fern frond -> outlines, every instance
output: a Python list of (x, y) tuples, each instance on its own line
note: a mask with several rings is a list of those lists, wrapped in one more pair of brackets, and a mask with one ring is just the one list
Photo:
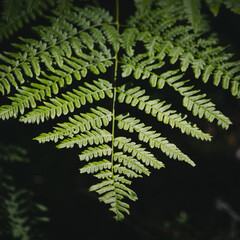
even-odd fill
[(114, 139), (114, 146), (117, 147), (119, 148), (117, 149), (122, 149), (124, 153), (131, 153), (132, 157), (136, 157), (137, 159), (141, 161), (147, 166), (149, 165), (157, 169), (164, 167), (164, 164), (155, 158), (154, 155), (147, 151), (143, 147), (142, 149), (141, 144), (137, 144), (130, 139), (128, 138), (122, 137), (118, 137)]
[[(108, 26), (109, 22), (112, 18), (105, 12), (92, 9), (87, 8), (79, 10), (78, 15), (71, 12), (65, 15), (65, 19), (54, 18), (51, 20), (55, 23), (50, 27), (38, 27), (34, 29), (40, 34), (41, 39), (40, 41), (29, 39), (22, 39), (23, 42), (27, 42), (27, 44), (14, 44), (19, 50), (17, 54), (13, 53), (5, 53), (5, 55), (1, 54), (0, 57), (3, 63), (0, 73), (0, 89), (2, 94), (9, 93), (12, 85), (13, 86), (18, 89), (20, 85), (16, 79), (20, 79), (20, 84), (27, 80), (20, 77), (24, 74), (29, 77), (39, 76), (45, 67), (56, 74), (61, 76), (61, 73), (67, 72), (66, 78), (70, 79), (73, 72), (77, 77), (80, 66), (82, 67), (83, 62), (74, 57), (68, 60), (71, 56), (73, 52), (79, 57), (86, 60), (91, 71), (95, 73), (99, 71), (98, 68), (104, 68), (109, 65), (109, 61), (105, 67), (103, 63), (104, 54), (107, 54), (107, 58), (110, 58), (111, 54), (104, 45), (102, 41), (99, 45), (99, 40), (90, 35), (94, 35), (94, 31), (90, 31), (96, 26), (91, 26), (89, 22), (95, 23), (94, 19), (89, 18), (98, 11), (103, 15), (98, 18), (108, 21), (105, 24), (99, 25), (100, 19), (98, 22), (99, 29), (103, 32), (102, 36), (106, 35), (107, 38), (114, 49), (119, 45), (119, 35), (113, 26)], [(92, 50), (92, 56), (88, 56), (82, 49), (89, 49), (84, 51)], [(4, 68), (5, 64), (10, 64), (10, 68)], [(79, 17), (76, 24), (76, 17)], [(74, 65), (76, 69), (72, 69)], [(41, 84), (41, 78), (39, 80)]]
[(104, 169), (111, 169), (112, 165), (112, 163), (107, 160), (103, 159), (105, 160), (101, 161), (93, 162), (89, 163), (80, 169), (80, 173), (94, 173)]
[(110, 43), (111, 44), (113, 45), (113, 49), (116, 51), (118, 51), (120, 44), (120, 39), (121, 41), (119, 34), (114, 26), (109, 25), (105, 24), (102, 27), (105, 35)]
[(140, 13), (143, 14), (146, 10), (150, 9), (153, 2), (153, 0), (134, 0), (135, 6)]
[(148, 143), (151, 148), (160, 148), (162, 152), (166, 154), (169, 158), (177, 159), (181, 161), (185, 161), (192, 165), (193, 166), (195, 166), (195, 164), (188, 156), (181, 152), (181, 150), (171, 143), (165, 138), (164, 137), (160, 137), (161, 133), (156, 133), (156, 131), (151, 130), (151, 127), (147, 126), (138, 119), (131, 117), (121, 115), (117, 117), (118, 123), (118, 127), (121, 129), (127, 130), (130, 132), (135, 131), (139, 134), (138, 135), (139, 140)]
[(93, 6), (88, 6), (84, 8), (80, 8), (76, 6), (73, 7), (75, 8), (67, 12), (62, 15), (62, 19), (63, 19), (71, 23), (73, 23), (77, 25), (78, 26), (82, 26), (82, 21), (79, 21), (79, 19), (82, 19), (89, 22), (87, 23), (90, 25), (98, 25), (104, 23), (110, 23), (113, 21), (113, 17), (111, 16), (109, 12), (102, 8), (98, 8)]
[(117, 164), (115, 165), (114, 165), (113, 169), (115, 173), (118, 173), (126, 176), (130, 178), (137, 178), (142, 176), (138, 174), (134, 171), (129, 168), (123, 167), (125, 166), (121, 166)]
[(204, 133), (195, 125), (192, 126), (190, 123), (185, 120), (186, 116), (182, 117), (181, 114), (176, 113), (176, 111), (170, 109), (171, 105), (169, 104), (165, 104), (165, 101), (160, 101), (157, 99), (150, 100), (150, 97), (147, 95), (145, 95), (145, 90), (138, 87), (126, 90), (122, 86), (121, 90), (119, 87), (118, 92), (120, 93), (118, 99), (120, 103), (124, 102), (131, 105), (131, 106), (136, 107), (140, 110), (145, 111), (145, 113), (150, 114), (154, 117), (159, 121), (163, 122), (165, 124), (169, 124), (172, 128), (176, 127), (180, 129), (182, 133), (191, 134), (192, 137), (200, 138), (201, 139), (210, 140), (210, 135)]
[(142, 164), (139, 161), (132, 157), (124, 154), (121, 152), (115, 152), (114, 155), (114, 161), (121, 163), (123, 163), (123, 165), (128, 167), (130, 169), (135, 170), (133, 171), (140, 173), (138, 174), (144, 173), (144, 174), (149, 176), (150, 174), (149, 170)]
[(139, 34), (138, 30), (136, 28), (134, 29), (127, 29), (123, 32), (122, 37), (123, 41), (122, 42), (122, 46), (125, 50), (126, 52), (129, 56), (133, 56), (134, 52), (134, 49), (133, 48), (136, 44), (136, 38)]
[(234, 1), (223, 1), (224, 5), (228, 8), (235, 13), (240, 14), (240, 5), (239, 1), (232, 0)]
[(48, 7), (52, 7), (55, 1), (51, 0), (36, 1), (30, 0), (22, 0), (18, 1), (12, 0), (5, 0), (3, 1), (2, 2), (1, 10), (0, 31), (0, 42), (4, 39), (8, 38), (14, 33), (24, 26), (24, 24), (28, 23), (32, 20), (34, 20), (37, 16), (41, 16)]
[(36, 139), (39, 143), (43, 143), (47, 142), (52, 141), (56, 142), (65, 137), (71, 137), (76, 134), (80, 132), (85, 132), (90, 130), (91, 129), (95, 129), (108, 126), (111, 121), (112, 117), (112, 113), (108, 110), (104, 108), (100, 107), (95, 108), (97, 109), (91, 108), (91, 113), (80, 113), (80, 115), (74, 115), (74, 117), (69, 117), (69, 121), (67, 122), (62, 123), (58, 123), (58, 126), (54, 127), (54, 128), (53, 132), (45, 133), (40, 134), (38, 137), (34, 138), (35, 141)]
[(70, 10), (73, 6), (73, 0), (56, 0), (57, 5), (56, 10), (58, 12), (63, 13)]
[(76, 143), (80, 148), (81, 148), (90, 144), (90, 145), (97, 144), (101, 144), (106, 143), (112, 140), (112, 134), (106, 130), (105, 129), (101, 130), (102, 129), (95, 129), (97, 130), (86, 131), (88, 132), (78, 135), (77, 135), (74, 137), (63, 140), (60, 144), (57, 145), (57, 148), (73, 148)]
[(94, 101), (98, 101), (105, 98), (107, 95), (110, 99), (113, 96), (112, 91), (112, 85), (108, 81), (101, 79), (97, 81), (93, 81), (94, 85), (84, 82), (85, 87), (79, 87), (77, 91), (75, 88), (72, 92), (66, 92), (66, 94), (62, 94), (63, 98), (55, 97), (57, 98), (50, 98), (50, 102), (44, 102), (44, 106), (40, 106), (32, 111), (28, 113), (20, 119), (22, 122), (29, 123), (33, 123), (42, 121), (43, 122), (51, 117), (52, 119), (56, 116), (58, 117), (62, 115), (62, 114), (66, 115), (70, 112), (74, 112), (75, 108), (80, 108), (83, 104), (84, 106), (87, 102), (91, 103)]
[[(29, 158), (27, 157), (27, 153), (26, 149), (24, 149), (20, 147), (13, 145), (4, 145), (0, 144), (0, 165), (3, 165), (3, 163), (7, 163), (7, 162), (11, 163), (20, 162), (25, 162), (23, 163), (29, 162)], [(1, 170), (1, 166), (0, 168)]]
[(206, 98), (206, 94), (200, 94), (200, 90), (193, 90), (193, 86), (185, 86), (185, 84), (189, 81), (178, 81), (177, 82), (178, 78), (169, 78), (168, 80), (167, 78), (167, 83), (183, 96), (183, 106), (193, 113), (194, 116), (199, 116), (199, 118), (205, 117), (205, 119), (211, 122), (215, 119), (217, 120), (217, 124), (222, 127), (222, 128), (227, 129), (231, 123), (230, 119), (227, 117), (221, 112), (215, 108), (215, 104), (211, 102), (211, 100)]
[(199, 23), (201, 21), (201, 17), (200, 12), (201, 4), (200, 0), (183, 0), (184, 8), (188, 16), (188, 19), (193, 27), (194, 31), (197, 32)]
[(215, 17), (216, 16), (217, 16), (219, 12), (221, 5), (223, 1), (224, 0), (206, 0), (206, 2), (208, 6), (208, 7)]
[[(230, 89), (233, 96), (239, 96), (240, 92), (239, 79), (239, 69), (237, 68), (225, 66), (224, 64), (229, 62), (232, 55), (224, 52), (224, 48), (212, 43), (217, 39), (215, 37), (213, 42), (211, 35), (208, 41), (211, 42), (210, 47), (206, 48), (206, 41), (202, 41), (201, 35), (202, 30), (198, 33), (192, 33), (190, 26), (180, 25), (173, 25), (177, 22), (183, 20), (184, 16), (180, 14), (172, 16), (175, 20), (169, 27), (174, 26), (167, 30), (164, 28), (159, 28), (159, 24), (163, 24), (164, 20), (167, 22), (166, 15), (162, 9), (158, 9), (145, 16), (145, 15), (139, 20), (137, 16), (129, 21), (130, 30), (137, 28), (140, 33), (137, 39), (144, 44), (150, 56), (158, 56), (162, 60), (167, 56), (171, 57), (170, 63), (175, 63), (180, 60), (181, 70), (184, 72), (191, 67), (196, 78), (202, 77), (203, 82), (207, 82), (210, 76), (213, 76), (215, 86), (221, 83), (224, 89)], [(155, 23), (150, 25), (144, 24), (145, 21), (149, 21)], [(182, 31), (176, 31), (176, 28), (182, 29)], [(155, 16), (159, 14), (157, 19)], [(154, 41), (154, 47), (152, 45)], [(216, 51), (218, 54), (216, 57)]]
[[(39, 226), (42, 222), (46, 222), (50, 220), (44, 216), (46, 214), (47, 208), (40, 204), (33, 201), (32, 193), (29, 191), (23, 189), (17, 190), (13, 183), (12, 178), (6, 176), (5, 178), (1, 175), (1, 187), (0, 196), (1, 204), (0, 208), (1, 216), (0, 220), (1, 222), (0, 233), (0, 237), (6, 237), (9, 239), (15, 238), (28, 239), (37, 239), (41, 240), (45, 239), (44, 234), (40, 231)], [(39, 216), (35, 217), (37, 213)]]
[(105, 171), (101, 171), (93, 176), (97, 177), (95, 178), (102, 179), (107, 179), (111, 178), (112, 174), (113, 173), (109, 170), (103, 170)]
[[(158, 74), (153, 70), (159, 69), (165, 64), (157, 59), (159, 58), (153, 59), (149, 63), (144, 59), (139, 60), (136, 55), (136, 57), (129, 59), (124, 59), (128, 61), (121, 62), (123, 63), (122, 68), (123, 69), (122, 76), (125, 77), (129, 76), (132, 73), (135, 78), (149, 79), (149, 83), (150, 83), (152, 87), (158, 87), (156, 88), (161, 89), (167, 84), (183, 96), (183, 104), (188, 110), (192, 112), (194, 116), (205, 117), (205, 119), (211, 122), (216, 118), (218, 125), (223, 127), (223, 128), (227, 129), (232, 122), (218, 110), (216, 110), (215, 106), (210, 99), (206, 99), (206, 94), (200, 94), (200, 90), (193, 90), (193, 86), (185, 86), (190, 81), (186, 80), (180, 80), (183, 76), (182, 74), (178, 74), (179, 70), (172, 70), (166, 71), (162, 74)], [(209, 136), (207, 139), (210, 140)]]
[(16, 187), (16, 185), (13, 173), (9, 173), (9, 169), (4, 168), (11, 165), (8, 164), (25, 163), (29, 161), (25, 150), (17, 146), (9, 145), (11, 146), (0, 145), (0, 213), (0, 239), (32, 239), (41, 240), (45, 239), (45, 235), (40, 227), (43, 222), (47, 222), (50, 220), (46, 216), (47, 208), (44, 206), (34, 201), (33, 193), (28, 190), (24, 189), (20, 189)]
[[(204, 38), (206, 32), (205, 21), (198, 22), (200, 17), (200, 0), (180, 0), (169, 3), (162, 1), (135, 0), (135, 4), (139, 3), (136, 13), (126, 24), (120, 26), (119, 19), (115, 19), (104, 9), (92, 7), (81, 8), (73, 6), (73, 1), (57, 0), (58, 5), (61, 1), (67, 9), (57, 9), (50, 12), (50, 16), (46, 18), (50, 25), (33, 27), (38, 37), (34, 39), (20, 38), (18, 43), (13, 44), (13, 51), (0, 53), (0, 92), (8, 98), (0, 108), (0, 119), (7, 119), (20, 116), (22, 123), (42, 123), (48, 120), (53, 120), (57, 122), (52, 131), (41, 134), (34, 139), (41, 143), (52, 141), (57, 142), (57, 148), (81, 148), (79, 156), (80, 162), (86, 161), (79, 173), (93, 174), (99, 181), (89, 189), (99, 194), (99, 200), (110, 205), (110, 210), (114, 212), (118, 220), (124, 219), (124, 214), (129, 214), (129, 200), (137, 200), (136, 192), (129, 188), (132, 179), (150, 174), (150, 167), (157, 169), (164, 167), (164, 163), (153, 155), (158, 149), (170, 158), (186, 162), (193, 166), (196, 164), (174, 144), (169, 142), (155, 127), (144, 120), (144, 116), (150, 117), (170, 126), (169, 130), (174, 131), (177, 127), (181, 132), (201, 140), (211, 141), (211, 136), (199, 129), (197, 125), (186, 120), (187, 116), (179, 109), (173, 110), (172, 105), (158, 98), (166, 88), (171, 88), (173, 94), (178, 94), (183, 101), (182, 106), (200, 118), (204, 118), (211, 122), (216, 119), (218, 125), (227, 129), (232, 122), (218, 110), (206, 94), (195, 88), (195, 82), (184, 79), (185, 73), (197, 79), (201, 78), (205, 84), (211, 80), (215, 86), (221, 85), (225, 90), (230, 89), (234, 96), (240, 97), (240, 73), (239, 61), (231, 61), (232, 55), (225, 53), (225, 48), (219, 47), (215, 37)], [(57, 118), (66, 116), (68, 120), (59, 123)], [(151, 10), (152, 3), (162, 7)], [(134, 137), (126, 138), (129, 134), (133, 133)]]
[(107, 204), (110, 204), (111, 206), (110, 210), (114, 212), (116, 220), (122, 220), (124, 217), (123, 213), (125, 213), (129, 214), (129, 205), (121, 200), (125, 197), (133, 201), (137, 200), (137, 198), (136, 193), (126, 186), (126, 181), (124, 181), (125, 184), (121, 183), (123, 178), (116, 176), (115, 175), (113, 179), (111, 179), (105, 180), (100, 183), (94, 185), (90, 187), (89, 191), (95, 191), (99, 194), (104, 196), (99, 197), (99, 200), (102, 201)]
[(94, 158), (105, 156), (110, 156), (112, 153), (112, 148), (106, 144), (105, 144), (94, 147), (90, 147), (82, 152), (79, 156), (79, 157), (81, 161), (83, 160), (88, 161)]
[[(224, 115), (218, 110), (215, 109), (215, 104), (213, 104), (210, 100), (205, 98), (206, 94), (200, 94), (198, 96), (199, 90), (191, 90), (192, 87), (184, 88), (185, 91), (181, 94), (184, 95), (183, 103), (183, 106), (187, 108), (188, 110), (193, 112), (193, 115), (197, 115), (201, 118), (203, 116), (208, 120), (211, 122), (215, 119), (217, 120), (217, 124), (223, 128), (224, 129), (228, 129), (229, 125), (232, 124), (232, 123), (229, 118)], [(180, 91), (183, 90), (183, 89), (180, 89)]]
[(69, 85), (72, 83), (73, 77), (77, 80), (85, 77), (88, 72), (88, 70), (93, 71), (96, 73), (105, 72), (107, 67), (111, 66), (112, 62), (107, 59), (102, 59), (98, 62), (90, 64), (82, 60), (73, 57), (64, 61), (71, 67), (64, 66), (65, 71), (57, 70), (53, 71), (57, 74), (49, 76), (42, 72), (44, 78), (37, 78), (39, 83), (32, 83), (30, 87), (25, 87), (23, 86), (17, 90), (19, 92), (13, 97), (8, 97), (12, 101), (11, 105), (5, 105), (0, 108), (0, 116), (3, 120), (8, 119), (12, 117), (17, 117), (19, 113), (23, 114), (26, 108), (36, 108), (36, 102), (43, 100), (47, 97), (58, 94), (59, 88), (63, 88), (65, 85)]

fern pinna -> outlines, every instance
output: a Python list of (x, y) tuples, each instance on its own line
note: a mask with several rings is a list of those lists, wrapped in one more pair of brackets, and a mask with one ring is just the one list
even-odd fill
[[(186, 115), (189, 111), (193, 115), (211, 122), (214, 121), (225, 130), (232, 123), (205, 94), (195, 87), (195, 78), (200, 79), (205, 83), (212, 81), (215, 86), (221, 85), (225, 89), (230, 89), (233, 96), (240, 97), (239, 82), (239, 61), (230, 61), (231, 55), (224, 52), (224, 48), (220, 47), (214, 37), (206, 37), (204, 22), (200, 27), (198, 33), (194, 32), (192, 26), (188, 25), (181, 8), (166, 8), (157, 7), (144, 11), (138, 10), (123, 27), (119, 24), (119, 6), (116, 0), (116, 20), (106, 10), (89, 6), (82, 8), (75, 7), (71, 10), (59, 13), (55, 11), (53, 16), (47, 18), (50, 22), (50, 26), (40, 26), (33, 28), (39, 37), (35, 39), (20, 38), (21, 42), (14, 43), (17, 52), (5, 52), (0, 55), (1, 62), (0, 69), (0, 90), (2, 94), (8, 96), (9, 104), (0, 106), (0, 118), (4, 120), (19, 117), (22, 122), (39, 124), (51, 119), (61, 118), (51, 132), (41, 134), (34, 139), (42, 143), (52, 141), (56, 142), (58, 148), (69, 148), (78, 147), (82, 149), (79, 155), (80, 162), (88, 162), (80, 169), (80, 173), (91, 173), (98, 179), (97, 183), (89, 188), (99, 194), (99, 200), (110, 205), (110, 210), (114, 212), (117, 220), (123, 219), (125, 213), (129, 214), (129, 200), (136, 201), (138, 196), (130, 187), (133, 178), (149, 175), (151, 168), (159, 169), (165, 166), (154, 154), (156, 148), (171, 158), (186, 162), (195, 167), (195, 163), (173, 143), (168, 140), (161, 132), (163, 124), (169, 125), (169, 131), (179, 131), (201, 140), (211, 141), (211, 136), (198, 128), (196, 124), (189, 121)], [(168, 103), (164, 97), (164, 92), (172, 89), (181, 100), (184, 109), (175, 110), (173, 101)], [(159, 121), (158, 127), (150, 121)], [(185, 77), (193, 72), (191, 79)]]

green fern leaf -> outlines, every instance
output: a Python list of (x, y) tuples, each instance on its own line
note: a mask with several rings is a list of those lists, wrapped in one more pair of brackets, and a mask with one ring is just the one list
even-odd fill
[(187, 15), (188, 13), (188, 18), (193, 27), (194, 31), (197, 32), (198, 28), (199, 21), (201, 20), (200, 17), (200, 10), (201, 4), (200, 0), (183, 0), (183, 2)]
[(97, 130), (87, 131), (87, 132), (76, 136), (68, 139), (63, 140), (59, 145), (56, 146), (59, 148), (73, 148), (76, 143), (79, 147), (80, 148), (89, 144), (91, 145), (96, 144), (103, 144), (104, 142), (106, 143), (112, 140), (112, 136), (111, 133), (106, 130), (96, 129)]
[[(104, 9), (89, 6), (80, 8), (65, 0), (58, 0), (55, 11), (51, 11), (44, 26), (33, 27), (37, 34), (36, 39), (20, 38), (18, 43), (13, 44), (11, 52), (0, 53), (0, 93), (8, 97), (0, 107), (0, 119), (18, 118), (24, 123), (42, 123), (48, 120), (55, 120), (56, 124), (50, 132), (42, 133), (34, 139), (41, 143), (52, 141), (56, 142), (58, 148), (74, 148), (81, 149), (79, 156), (81, 163), (86, 162), (79, 172), (93, 174), (99, 182), (89, 188), (99, 194), (99, 200), (109, 205), (117, 220), (123, 219), (125, 214), (129, 214), (129, 201), (137, 201), (137, 195), (130, 187), (131, 179), (150, 175), (150, 168), (160, 169), (165, 165), (152, 152), (160, 151), (170, 158), (186, 162), (193, 166), (196, 164), (173, 143), (170, 143), (160, 130), (150, 123), (152, 119), (167, 125), (170, 131), (180, 130), (179, 134), (185, 133), (200, 140), (211, 141), (211, 136), (198, 128), (196, 124), (187, 121), (185, 112), (190, 111), (193, 115), (211, 122), (215, 120), (222, 128), (227, 129), (231, 123), (230, 119), (218, 110), (206, 94), (195, 88), (194, 78), (201, 79), (205, 84), (211, 81), (215, 85), (231, 91), (232, 95), (240, 98), (240, 73), (239, 61), (231, 61), (232, 55), (225, 52), (225, 48), (218, 45), (215, 37), (205, 38), (208, 28), (203, 21), (199, 22), (200, 16), (200, 0), (184, 0), (185, 9), (178, 2), (171, 5), (162, 1), (134, 1), (139, 4), (135, 15), (130, 17), (126, 24), (120, 27), (119, 18), (115, 19)], [(169, 93), (179, 95), (183, 102), (176, 103), (170, 98), (168, 105), (162, 98)], [(62, 1), (66, 9), (57, 8)], [(185, 75), (191, 76), (191, 80), (184, 79)], [(152, 10), (153, 4), (160, 6)]]
[(121, 152), (115, 152), (114, 155), (114, 160), (117, 162), (123, 163), (123, 165), (129, 167), (127, 168), (132, 169), (140, 174), (143, 173), (146, 175), (150, 175), (150, 173), (148, 169), (142, 164), (134, 158), (130, 156), (126, 155)]
[(151, 153), (145, 150), (145, 148), (142, 148), (140, 144), (137, 145), (136, 143), (131, 141), (132, 140), (124, 137), (118, 137), (114, 139), (114, 146), (117, 147), (119, 148), (117, 149), (122, 149), (126, 154), (126, 152), (131, 153), (132, 157), (136, 157), (137, 159), (141, 161), (147, 166), (149, 165), (157, 169), (164, 167), (164, 164), (156, 159)]
[(122, 42), (122, 46), (126, 51), (129, 56), (133, 56), (134, 52), (133, 47), (135, 46), (136, 42), (135, 40), (137, 36), (139, 33), (137, 29), (127, 29), (127, 30), (123, 32), (122, 36), (123, 40)]
[(108, 160), (102, 160), (104, 161), (92, 162), (86, 165), (80, 169), (80, 173), (92, 173), (97, 172), (104, 169), (111, 169), (112, 165)]
[(123, 166), (115, 165), (114, 165), (113, 169), (115, 173), (119, 173), (120, 174), (125, 175), (130, 178), (134, 178), (141, 177), (141, 175), (139, 175), (130, 169)]
[(138, 136), (139, 140), (148, 143), (151, 148), (159, 148), (170, 158), (178, 159), (178, 160), (187, 162), (194, 166), (196, 165), (191, 161), (189, 157), (181, 152), (175, 145), (168, 142), (165, 137), (160, 137), (161, 133), (156, 133), (156, 131), (150, 131), (152, 127), (146, 127), (145, 124), (141, 123), (140, 124), (140, 120), (122, 115), (123, 116), (118, 116), (117, 120), (119, 121), (118, 127), (121, 129), (127, 130), (131, 132), (134, 130), (139, 134)]
[(209, 8), (214, 15), (215, 16), (217, 16), (219, 12), (221, 4), (222, 4), (223, 0), (206, 0), (206, 4), (207, 3)]
[[(118, 99), (120, 103), (124, 102), (124, 100), (127, 104), (131, 104), (133, 106), (137, 106), (139, 110), (144, 110), (146, 114), (151, 114), (152, 116), (157, 118), (157, 120), (162, 122), (165, 124), (170, 124), (171, 128), (175, 127), (180, 128), (182, 133), (186, 132), (187, 134), (191, 134), (193, 137), (207, 139), (205, 140), (210, 140), (210, 136), (207, 134), (205, 134), (195, 126), (193, 126), (184, 119), (187, 117), (181, 117), (181, 115), (177, 114), (175, 110), (170, 110), (171, 105), (165, 103), (164, 101), (160, 102), (157, 98), (157, 100), (150, 100), (150, 96), (144, 95), (145, 91), (146, 90), (141, 90), (140, 87), (136, 87), (125, 91), (124, 88), (120, 89), (119, 87), (118, 91), (120, 94)], [(134, 99), (136, 101), (131, 101)]]
[[(180, 59), (181, 69), (184, 73), (191, 65), (197, 78), (201, 76), (204, 82), (207, 82), (210, 76), (214, 74), (214, 84), (218, 85), (224, 78), (228, 80), (223, 81), (223, 87), (227, 89), (228, 85), (225, 82), (229, 82), (229, 87), (237, 84), (234, 82), (238, 82), (237, 75), (239, 72), (237, 68), (231, 72), (233, 65), (228, 66), (230, 62), (231, 54), (225, 53), (223, 47), (216, 46), (216, 39), (211, 36), (206, 40), (201, 39), (201, 33), (191, 33), (189, 26), (178, 25), (173, 27), (168, 30), (157, 27), (164, 22), (166, 15), (162, 11), (162, 9), (157, 9), (146, 16), (144, 15), (140, 20), (138, 17), (132, 18), (129, 24), (132, 29), (141, 29), (146, 37), (139, 37), (138, 40), (144, 43), (147, 50), (149, 45), (153, 40), (160, 46), (165, 46), (171, 41), (171, 48), (168, 50), (160, 47), (159, 49), (155, 46), (156, 55), (160, 49), (161, 49), (160, 54), (163, 60), (164, 54), (171, 57), (174, 52), (178, 52), (177, 59)], [(172, 19), (175, 19), (175, 23), (185, 17), (178, 12), (179, 15), (171, 15)], [(146, 21), (155, 22), (150, 26), (143, 24)], [(240, 91), (239, 87), (237, 90), (231, 92), (237, 95), (236, 91)], [(188, 0), (187, 4), (191, 9), (191, 4)], [(172, 59), (171, 63), (176, 63), (177, 60)], [(149, 54), (153, 55), (153, 47)], [(156, 13), (158, 15), (158, 19), (154, 18)], [(176, 31), (176, 27), (183, 31)], [(205, 32), (204, 28), (208, 29), (205, 26), (201, 31)], [(205, 74), (201, 74), (202, 70)], [(172, 26), (169, 23), (168, 26)], [(224, 66), (226, 62), (227, 66)]]
[(90, 191), (95, 191), (100, 194), (105, 194), (98, 199), (102, 201), (107, 204), (110, 204), (111, 206), (110, 210), (114, 212), (116, 216), (115, 215), (116, 220), (122, 220), (124, 217), (123, 213), (125, 213), (129, 214), (129, 205), (121, 200), (125, 197), (126, 197), (134, 201), (137, 200), (136, 194), (130, 189), (123, 184), (121, 182), (120, 178), (116, 177), (113, 179), (105, 180), (100, 183), (93, 185), (90, 189)]
[(18, 30), (23, 27), (24, 23), (28, 23), (33, 19), (35, 19), (37, 15), (43, 15), (43, 11), (44, 11), (49, 7), (53, 6), (54, 2), (54, 1), (50, 0), (38, 1), (26, 0), (22, 0), (17, 2), (13, 0), (4, 0), (2, 6), (1, 18), (0, 25), (0, 41), (1, 41), (6, 38), (8, 38), (14, 33)]
[(104, 170), (106, 171), (101, 171), (93, 176), (97, 177), (99, 179), (107, 179), (111, 178), (112, 174), (112, 172), (108, 170)]
[(194, 90), (190, 91), (185, 91), (184, 94), (185, 96), (183, 100), (183, 106), (185, 106), (188, 110), (193, 112), (193, 115), (198, 115), (201, 119), (201, 117), (205, 116), (205, 118), (211, 122), (215, 119), (217, 119), (217, 124), (223, 127), (221, 128), (227, 129), (231, 123), (230, 119), (222, 114), (221, 112), (215, 109), (215, 105), (208, 99), (205, 98), (206, 94), (199, 95), (195, 95), (200, 91)]
[(112, 44), (115, 51), (118, 51), (120, 44), (120, 38), (119, 34), (116, 30), (116, 28), (110, 25), (105, 25), (105, 23), (102, 27), (103, 30), (109, 42)]
[(70, 112), (73, 112), (75, 108), (80, 108), (83, 104), (84, 106), (87, 102), (92, 103), (94, 100), (98, 102), (101, 98), (105, 98), (105, 93), (108, 97), (112, 98), (112, 87), (110, 83), (105, 80), (99, 80), (97, 81), (92, 81), (96, 84), (94, 85), (86, 83), (85, 84), (86, 87), (79, 87), (79, 90), (73, 90), (73, 92), (67, 92), (67, 94), (63, 94), (63, 98), (51, 98), (50, 101), (52, 102), (44, 102), (45, 106), (41, 106), (38, 108), (30, 112), (24, 117), (21, 118), (21, 121), (28, 123), (33, 123), (42, 121), (43, 123), (46, 119), (50, 118), (55, 118), (55, 116), (61, 116), (62, 114), (66, 115)]
[(108, 110), (104, 108), (100, 107), (97, 107), (97, 109), (91, 109), (91, 113), (81, 113), (79, 117), (79, 115), (74, 115), (74, 117), (69, 117), (69, 122), (59, 123), (57, 127), (55, 127), (53, 132), (46, 133), (42, 133), (39, 137), (33, 138), (39, 142), (39, 143), (43, 143), (51, 141), (57, 142), (59, 139), (63, 139), (65, 137), (71, 137), (76, 134), (80, 132), (85, 132), (90, 130), (91, 129), (95, 129), (100, 128), (103, 126), (108, 126), (111, 121), (112, 117), (112, 113)]
[[(135, 59), (131, 59), (131, 63), (125, 63), (123, 66), (123, 72), (122, 76), (125, 77), (127, 76), (139, 66), (141, 66), (142, 73), (142, 79), (149, 78), (149, 81), (152, 87), (156, 87), (160, 89), (164, 87), (165, 83), (172, 87), (177, 91), (184, 97), (183, 101), (183, 105), (189, 110), (193, 110), (193, 115), (197, 115), (201, 118), (204, 115), (207, 120), (212, 121), (216, 118), (218, 121), (218, 125), (220, 125), (224, 128), (228, 128), (229, 124), (232, 122), (220, 112), (216, 110), (214, 104), (208, 99), (203, 99), (206, 95), (201, 95), (191, 96), (191, 94), (194, 95), (199, 91), (190, 91), (193, 86), (186, 87), (184, 86), (187, 81), (177, 81), (182, 78), (182, 75), (175, 75), (179, 70), (173, 71), (169, 71), (162, 73), (164, 74), (159, 75), (152, 71), (156, 65), (159, 69), (163, 65), (162, 62), (149, 65), (143, 64), (144, 61), (133, 64), (132, 61), (136, 63), (136, 57)], [(201, 136), (199, 137), (208, 140), (211, 138), (205, 134), (205, 137)], [(126, 69), (129, 68), (132, 70), (126, 75)], [(202, 101), (196, 101), (198, 97)], [(134, 101), (134, 105), (136, 101), (138, 100)], [(200, 136), (195, 136), (198, 137)]]
[(81, 155), (79, 155), (79, 157), (81, 161), (83, 160), (88, 161), (94, 158), (105, 156), (110, 156), (112, 152), (112, 151), (111, 147), (105, 144), (101, 145), (97, 146), (99, 147), (90, 147), (87, 149), (83, 151)]
[(142, 14), (151, 7), (153, 0), (134, 0), (136, 8), (140, 11), (141, 15)]

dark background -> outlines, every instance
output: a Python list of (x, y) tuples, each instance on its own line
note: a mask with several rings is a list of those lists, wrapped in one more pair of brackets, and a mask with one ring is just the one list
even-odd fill
[[(185, 239), (189, 240), (214, 239), (219, 240), (240, 239), (240, 224), (234, 221), (229, 211), (219, 210), (217, 203), (221, 199), (235, 213), (240, 215), (240, 196), (239, 192), (240, 184), (240, 127), (239, 100), (234, 99), (230, 94), (208, 84), (209, 95), (214, 97), (214, 101), (222, 112), (229, 116), (233, 123), (228, 131), (223, 131), (213, 123), (201, 123), (204, 131), (207, 131), (213, 135), (212, 143), (201, 142), (176, 132), (170, 136), (179, 147), (194, 160), (197, 165), (194, 169), (185, 163), (172, 160), (158, 153), (167, 168), (157, 171), (152, 170), (151, 176), (136, 180), (132, 186), (138, 195), (139, 200), (131, 205), (131, 215), (126, 217), (123, 222), (115, 222), (112, 213), (108, 211), (108, 207), (98, 201), (96, 194), (88, 192), (88, 188), (94, 183), (93, 177), (79, 174), (80, 163), (78, 159), (79, 150), (57, 150), (53, 143), (39, 144), (31, 139), (40, 134), (43, 128), (41, 126), (25, 125), (14, 119), (0, 123), (1, 134), (0, 141), (6, 144), (14, 144), (27, 149), (31, 163), (27, 165), (16, 165), (13, 169), (20, 187), (28, 188), (34, 191), (36, 200), (46, 205), (49, 210), (50, 223), (43, 226), (50, 240), (61, 239), (121, 239), (125, 238), (142, 239)], [(221, 45), (231, 44), (230, 51), (235, 53), (238, 58), (240, 57), (239, 45), (240, 33), (240, 16), (229, 11), (222, 7), (219, 16), (215, 18), (203, 7), (203, 11), (207, 13), (211, 21), (213, 30), (219, 34)], [(120, 1), (121, 7), (120, 14), (122, 20), (134, 11), (134, 6), (129, 5), (126, 9), (127, 1)], [(105, 4), (104, 6), (114, 13), (111, 5)]]

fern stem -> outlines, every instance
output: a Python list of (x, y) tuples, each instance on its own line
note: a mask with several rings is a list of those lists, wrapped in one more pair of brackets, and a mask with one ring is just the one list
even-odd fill
[(116, 22), (118, 33), (119, 31), (119, 24), (120, 26), (119, 21), (119, 0), (116, 0)]
[[(117, 76), (118, 66), (118, 50), (117, 48), (115, 55), (115, 63), (113, 77), (113, 94), (112, 113), (112, 144), (111, 149), (112, 147), (111, 162), (111, 166), (112, 166), (111, 170), (113, 183), (115, 196), (116, 215), (116, 218), (118, 218), (117, 201), (116, 188), (114, 176), (114, 149), (115, 133), (115, 129), (116, 115), (115, 111), (116, 99), (117, 92), (116, 87)], [(116, 0), (116, 23), (117, 31), (119, 34), (119, 0)]]

